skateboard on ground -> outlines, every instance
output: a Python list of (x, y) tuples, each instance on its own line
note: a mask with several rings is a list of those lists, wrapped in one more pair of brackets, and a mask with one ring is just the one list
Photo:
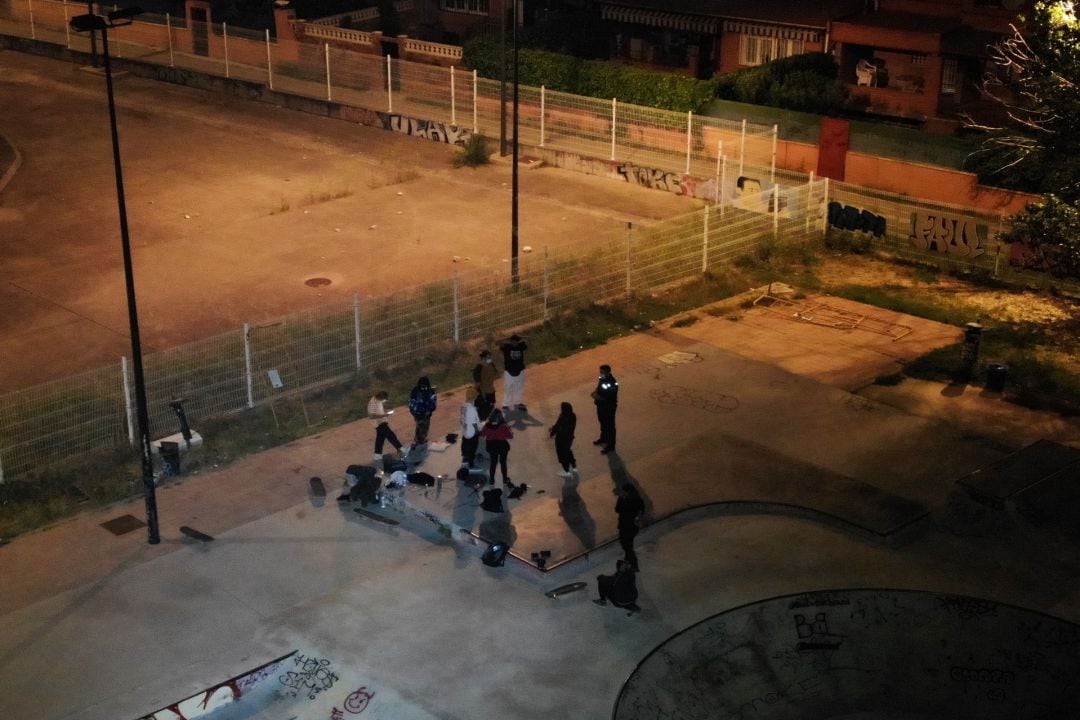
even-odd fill
[(184, 525), (179, 528), (180, 532), (190, 538), (203, 542), (209, 542), (214, 540), (214, 538), (191, 527)]
[(311, 477), (309, 481), (310, 489), (313, 495), (317, 497), (326, 497), (326, 490), (323, 481), (318, 477)]
[(554, 599), (558, 599), (564, 596), (584, 589), (587, 587), (587, 583), (583, 582), (576, 582), (558, 587), (545, 593), (548, 598)]
[(392, 519), (362, 508), (354, 508), (354, 512), (360, 515), (368, 518), (388, 525), (395, 526), (400, 524), (399, 521)]

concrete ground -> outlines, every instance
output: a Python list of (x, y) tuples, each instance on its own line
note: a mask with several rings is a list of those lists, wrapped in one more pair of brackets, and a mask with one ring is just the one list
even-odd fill
[[(1058, 532), (971, 505), (956, 489), (956, 479), (1042, 437), (1080, 447), (1078, 423), (1005, 406), (991, 392), (908, 381), (893, 387), (865, 385), (908, 359), (956, 338), (958, 330), (906, 317), (914, 332), (897, 342), (872, 333), (820, 327), (756, 309), (700, 313), (697, 323), (676, 328), (667, 324), (527, 371), (528, 418), (519, 416), (510, 459), (510, 476), (530, 489), (507, 513), (517, 555), (545, 548), (571, 560), (546, 574), (515, 560), (498, 569), (480, 564), (481, 545), (462, 535), (448, 540), (423, 518), (404, 516), (399, 527), (375, 523), (332, 500), (347, 465), (370, 458), (372, 428), (362, 420), (160, 488), (162, 543), (149, 547), (143, 529), (115, 537), (98, 525), (126, 513), (142, 517), (140, 501), (91, 512), (9, 543), (0, 555), (0, 718), (134, 720), (295, 650), (296, 672), (274, 671), (279, 696), (303, 680), (302, 693), (215, 717), (307, 718), (599, 718), (610, 717), (622, 683), (653, 648), (694, 623), (737, 606), (776, 596), (824, 589), (888, 587), (965, 594), (1080, 621), (1077, 545)], [(641, 612), (633, 616), (589, 603), (596, 574), (611, 571), (618, 556), (611, 489), (618, 479), (636, 481), (648, 501), (650, 523), (639, 536)], [(602, 457), (590, 443), (597, 426), (587, 397), (601, 362), (610, 363), (621, 383), (618, 457)], [(409, 501), (476, 531), (504, 516), (483, 514), (451, 479), (440, 490), (407, 489)], [(580, 478), (571, 484), (559, 479), (546, 429), (563, 399), (577, 407)], [(441, 398), (433, 435), (455, 430), (458, 394)], [(435, 475), (456, 468), (457, 447), (429, 455), (422, 468)], [(591, 587), (553, 601), (542, 592), (575, 580)], [(888, 522), (915, 509), (928, 513), (899, 535)], [(325, 500), (309, 495), (308, 477), (325, 477), (331, 494)], [(180, 525), (190, 525), (217, 538), (204, 545), (181, 536)]]

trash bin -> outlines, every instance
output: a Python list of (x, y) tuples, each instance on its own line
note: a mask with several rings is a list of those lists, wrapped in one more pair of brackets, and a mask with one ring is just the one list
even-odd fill
[(1004, 388), (1008, 374), (1009, 369), (1007, 365), (999, 363), (991, 363), (986, 366), (986, 373), (985, 390), (993, 392), (1002, 392)]
[(162, 470), (163, 474), (168, 476), (179, 475), (181, 471), (180, 458), (180, 447), (177, 442), (163, 441), (160, 444), (160, 455), (162, 463)]

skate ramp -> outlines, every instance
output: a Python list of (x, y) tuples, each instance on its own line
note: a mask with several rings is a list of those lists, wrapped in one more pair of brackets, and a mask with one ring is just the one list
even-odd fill
[(906, 590), (831, 590), (775, 598), (747, 605), (713, 616), (676, 635), (652, 651), (630, 676), (617, 699), (614, 720), (653, 720), (657, 718), (709, 718), (717, 720), (836, 720), (855, 716), (861, 719), (986, 720), (1066, 719), (1080, 717), (1080, 626), (1030, 610), (970, 597)]

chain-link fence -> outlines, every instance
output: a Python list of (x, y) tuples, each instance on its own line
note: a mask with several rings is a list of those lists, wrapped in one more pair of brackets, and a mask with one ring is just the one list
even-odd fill
[[(796, 187), (771, 189), (769, 198), (744, 198), (645, 226), (619, 225), (598, 240), (554, 253), (546, 250), (521, 255), (517, 284), (502, 273), (479, 269), (379, 297), (356, 297), (346, 306), (331, 304), (145, 356), (144, 369), (152, 435), (161, 436), (176, 424), (170, 402), (181, 397), (192, 424), (271, 401), (281, 394), (303, 390), (363, 372), (394, 367), (413, 358), (493, 333), (543, 322), (565, 312), (686, 281), (750, 251), (767, 238), (799, 243), (824, 232), (824, 182)], [(115, 447), (134, 438), (134, 412), (131, 373), (126, 362), (0, 397), (0, 479), (26, 475), (38, 468), (96, 449)]]

